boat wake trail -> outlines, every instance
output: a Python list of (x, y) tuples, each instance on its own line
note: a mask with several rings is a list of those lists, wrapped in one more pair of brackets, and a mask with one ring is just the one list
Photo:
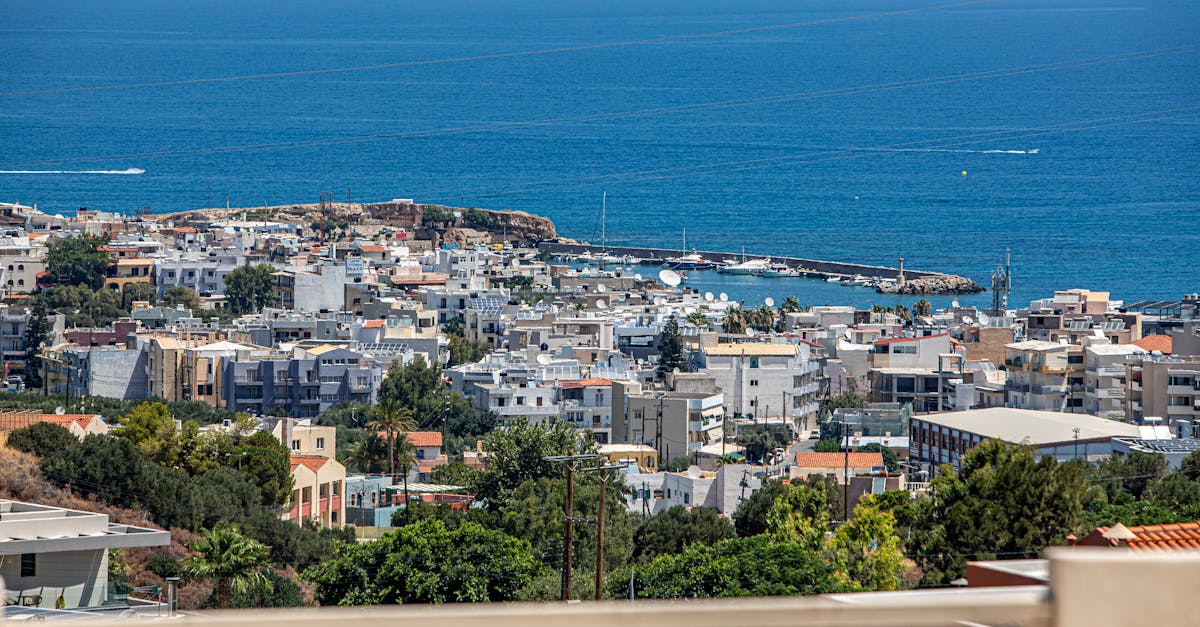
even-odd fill
[(926, 148), (850, 148), (849, 150), (873, 152), (907, 152), (930, 153), (962, 153), (985, 154), (1019, 154), (1023, 155), (1038, 154), (1040, 149), (1036, 148), (1032, 148), (1024, 150), (1013, 150), (991, 149), (986, 150), (966, 149), (948, 149)]
[(124, 170), (0, 170), (0, 175), (140, 175), (145, 173), (145, 169), (133, 168), (129, 168)]

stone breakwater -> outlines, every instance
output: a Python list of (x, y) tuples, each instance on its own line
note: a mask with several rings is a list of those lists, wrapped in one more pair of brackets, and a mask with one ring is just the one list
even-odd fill
[(979, 293), (985, 290), (973, 280), (954, 275), (936, 274), (906, 280), (903, 284), (893, 283), (887, 283), (877, 287), (877, 292), (885, 294), (912, 295), (966, 295)]

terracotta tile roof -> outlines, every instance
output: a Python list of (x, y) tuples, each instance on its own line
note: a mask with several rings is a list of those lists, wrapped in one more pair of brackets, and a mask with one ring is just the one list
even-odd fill
[(364, 328), (382, 328), (385, 324), (385, 320), (379, 319), (381, 320), (369, 320), (364, 323)]
[(1171, 337), (1166, 335), (1149, 335), (1131, 343), (1147, 351), (1158, 351), (1164, 354), (1171, 354), (1173, 349), (1173, 342)]
[[(1200, 549), (1200, 522), (1188, 522), (1171, 524), (1142, 526), (1131, 526), (1127, 529), (1137, 537), (1127, 542), (1129, 550), (1179, 550)], [(1119, 546), (1119, 540), (1104, 538), (1103, 535), (1109, 531), (1110, 527), (1097, 527), (1093, 532), (1077, 543), (1082, 546)]]
[(321, 456), (299, 455), (291, 455), (290, 460), (290, 469), (293, 470), (302, 465), (315, 473), (319, 471), (323, 466), (331, 461), (330, 458)]
[(401, 432), (407, 441), (414, 446), (421, 447), (441, 447), (443, 443), (442, 433), (434, 431), (415, 431), (413, 432)]
[(381, 253), (389, 251), (386, 247), (375, 245), (366, 245), (364, 246), (360, 246), (359, 250), (363, 252), (374, 253)]
[(612, 381), (604, 378), (594, 377), (588, 379), (572, 381), (560, 381), (559, 384), (560, 389), (573, 389), (585, 387), (608, 387), (612, 385)]
[(86, 429), (94, 420), (103, 420), (99, 414), (52, 414), (17, 412), (0, 414), (0, 431), (8, 431), (29, 426), (33, 424), (42, 422), (54, 424), (67, 428), (72, 422), (82, 429)]
[(946, 337), (950, 334), (946, 333), (943, 333), (941, 334), (918, 337), (890, 338), (877, 340), (873, 343), (876, 345), (886, 345), (905, 342), (912, 342), (927, 339)]
[[(796, 454), (796, 465), (802, 467), (841, 468), (846, 462), (846, 453), (818, 452), (801, 452)], [(872, 453), (864, 452), (851, 452), (848, 456), (850, 467), (856, 468), (879, 466), (884, 466), (882, 454), (877, 452)]]
[(182, 227), (177, 227), (173, 230), (177, 233), (196, 233), (198, 232), (197, 228), (184, 226)]

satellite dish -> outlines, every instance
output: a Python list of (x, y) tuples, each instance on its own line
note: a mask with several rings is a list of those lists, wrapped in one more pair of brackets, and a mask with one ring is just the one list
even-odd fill
[(986, 326), (990, 323), (990, 319), (985, 313), (980, 313), (978, 316), (978, 321), (980, 325)]
[(687, 474), (690, 478), (695, 479), (702, 477), (702, 470), (698, 466), (694, 465), (690, 465), (687, 469)]
[(706, 302), (710, 302), (714, 300), (714, 294), (710, 291), (704, 293), (704, 299)]
[(951, 306), (954, 308), (958, 308), (960, 305), (958, 300), (954, 299), (953, 301), (952, 299)]
[(65, 414), (65, 408), (61, 406), (57, 406), (55, 410), (55, 414), (60, 416)]
[(597, 285), (596, 291), (599, 293), (604, 293), (608, 290), (605, 284), (602, 283)]
[(643, 280), (642, 274), (638, 273), (634, 275), (634, 279), (639, 281)]
[(963, 322), (968, 325), (973, 323), (974, 322), (971, 316), (964, 316), (963, 318)]
[(718, 299), (722, 302), (727, 302), (728, 300), (728, 296), (726, 293), (722, 292), (723, 293), (720, 293)]
[(606, 308), (608, 306), (607, 305), (606, 301), (602, 300), (597, 300), (595, 304), (597, 308), (602, 309)]
[(659, 280), (667, 286), (673, 288), (678, 286), (682, 282), (682, 277), (675, 271), (668, 269), (664, 269), (659, 272)]
[(764, 299), (764, 304), (768, 307), (773, 307), (775, 303), (774, 299), (770, 297), (768, 297)]
[(535, 358), (538, 364), (544, 365), (548, 365), (552, 360), (551, 356), (544, 354), (538, 354)]
[(746, 335), (750, 337), (754, 337), (758, 334), (757, 333), (754, 328), (747, 328), (745, 332)]

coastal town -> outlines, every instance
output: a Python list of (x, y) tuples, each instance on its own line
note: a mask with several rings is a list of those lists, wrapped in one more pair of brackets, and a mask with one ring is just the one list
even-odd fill
[[(82, 208), (70, 218), (15, 204), (0, 204), (0, 333), (6, 390), (0, 398), (0, 574), (12, 609), (159, 616), (207, 608), (524, 600), (619, 599), (822, 594), (850, 605), (855, 592), (1005, 587), (1035, 595), (1049, 583), (1045, 550), (1056, 545), (1174, 552), (1200, 543), (1200, 295), (1150, 302), (1068, 285), (1031, 303), (1008, 303), (1008, 267), (992, 277), (992, 307), (934, 307), (920, 295), (979, 292), (972, 280), (898, 268), (845, 267), (744, 255), (646, 254), (566, 240), (546, 218), (519, 212), (423, 205), (400, 199), (374, 204), (336, 203), (127, 215)], [(872, 282), (883, 293), (912, 295), (910, 305), (864, 308), (804, 303), (778, 281), (779, 296), (754, 304), (688, 287), (690, 274), (724, 271), (808, 281)]]

